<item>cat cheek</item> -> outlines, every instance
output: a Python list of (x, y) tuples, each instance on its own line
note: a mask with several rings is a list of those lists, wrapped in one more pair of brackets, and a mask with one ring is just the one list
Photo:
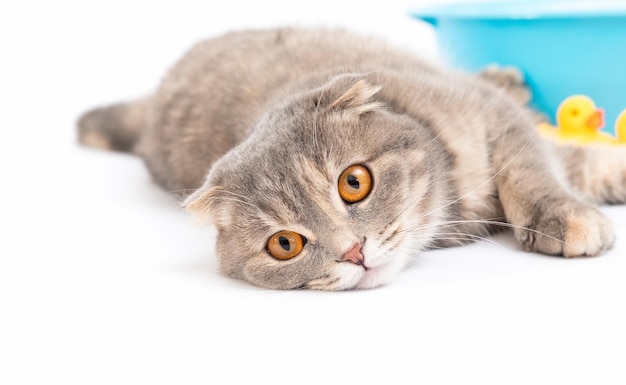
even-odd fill
[[(289, 260), (277, 260), (264, 252), (248, 259), (241, 268), (243, 279), (254, 285), (268, 289), (283, 290), (297, 289), (303, 287), (308, 279), (304, 274), (308, 270), (303, 268), (299, 256)], [(306, 257), (304, 251), (302, 257)]]

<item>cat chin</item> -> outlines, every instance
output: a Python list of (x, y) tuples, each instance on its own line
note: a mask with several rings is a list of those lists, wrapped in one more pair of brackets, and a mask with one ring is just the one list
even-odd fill
[(333, 284), (325, 287), (310, 287), (325, 290), (332, 290), (337, 291), (359, 289), (371, 289), (386, 285), (395, 279), (398, 274), (407, 264), (409, 257), (401, 253), (396, 255), (385, 263), (370, 267), (366, 271), (363, 267), (347, 264), (339, 265), (335, 275), (341, 278), (337, 280), (333, 280)]
[(354, 287), (354, 289), (371, 289), (386, 285), (395, 279), (401, 270), (406, 266), (408, 257), (398, 253), (392, 260), (385, 264), (374, 267), (364, 271), (358, 283)]

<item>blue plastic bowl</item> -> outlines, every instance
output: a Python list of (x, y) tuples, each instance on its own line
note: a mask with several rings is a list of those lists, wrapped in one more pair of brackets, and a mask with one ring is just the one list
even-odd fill
[(441, 54), (452, 65), (470, 71), (475, 71), (493, 63), (516, 66), (522, 70), (533, 93), (532, 104), (553, 119), (560, 103), (569, 96), (576, 94), (584, 94), (592, 98), (597, 106), (605, 110), (605, 131), (613, 134), (615, 122), (619, 113), (626, 108), (626, 0), (585, 2), (575, 1), (518, 1), (514, 2), (449, 4), (416, 10), (411, 13), (413, 17), (432, 24), (435, 28)]

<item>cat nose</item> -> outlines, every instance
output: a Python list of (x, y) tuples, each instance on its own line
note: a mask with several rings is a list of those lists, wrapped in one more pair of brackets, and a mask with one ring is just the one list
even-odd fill
[(361, 252), (362, 246), (363, 245), (359, 243), (357, 244), (356, 244), (342, 256), (342, 261), (345, 261), (353, 263), (357, 265), (364, 266), (365, 268), (364, 261), (365, 257), (364, 256)]

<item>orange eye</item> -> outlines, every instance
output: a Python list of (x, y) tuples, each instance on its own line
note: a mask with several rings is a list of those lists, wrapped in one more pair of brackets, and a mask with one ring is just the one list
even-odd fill
[(303, 248), (306, 242), (306, 238), (296, 232), (288, 231), (280, 231), (269, 238), (267, 245), (267, 250), (270, 255), (279, 260), (288, 260), (298, 255)]
[(355, 203), (364, 199), (370, 192), (372, 188), (372, 178), (370, 172), (365, 166), (359, 165), (354, 165), (347, 168), (341, 175), (338, 182), (338, 190), (341, 197), (346, 203)]

